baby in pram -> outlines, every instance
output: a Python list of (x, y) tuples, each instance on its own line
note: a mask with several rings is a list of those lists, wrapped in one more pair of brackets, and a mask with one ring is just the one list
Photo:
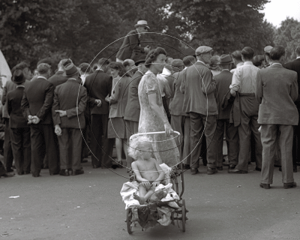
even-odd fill
[(129, 149), (128, 151), (129, 153), (135, 161), (131, 165), (136, 177), (136, 180), (139, 184), (138, 190), (140, 195), (134, 194), (134, 199), (138, 200), (141, 205), (148, 201), (152, 202), (161, 200), (163, 198), (168, 194), (164, 190), (156, 191), (155, 192), (155, 188), (164, 180), (165, 176), (164, 172), (156, 160), (152, 157), (153, 153), (151, 140), (145, 136), (140, 136), (131, 140)]

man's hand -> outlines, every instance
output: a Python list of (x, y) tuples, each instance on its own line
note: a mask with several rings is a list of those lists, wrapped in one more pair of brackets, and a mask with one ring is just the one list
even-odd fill
[(62, 131), (59, 125), (55, 125), (55, 133), (57, 136), (61, 136), (62, 132)]
[(166, 136), (170, 136), (170, 134), (174, 132), (173, 130), (167, 122), (165, 122), (164, 125), (165, 130), (166, 134)]
[(236, 91), (235, 91), (231, 89), (230, 92), (231, 95), (235, 97), (236, 95)]
[(146, 189), (147, 187), (147, 189), (151, 187), (151, 185), (149, 181), (143, 181), (142, 184)]
[(102, 103), (103, 102), (99, 99), (96, 99), (95, 102), (97, 106), (97, 107), (101, 107)]
[(33, 122), (33, 116), (32, 115), (28, 115), (28, 123), (26, 124), (32, 124)]
[(37, 124), (41, 121), (40, 120), (37, 116), (32, 116), (32, 119), (31, 117), (32, 121), (33, 124)]
[(145, 48), (144, 46), (144, 52), (147, 53), (151, 50), (151, 48), (148, 44)]
[(59, 113), (60, 117), (62, 117), (67, 116), (67, 115), (66, 111), (60, 110), (55, 110), (56, 113)]

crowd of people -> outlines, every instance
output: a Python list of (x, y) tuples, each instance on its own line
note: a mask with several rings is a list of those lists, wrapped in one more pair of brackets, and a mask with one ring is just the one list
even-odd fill
[[(134, 134), (161, 131), (166, 131), (164, 135), (152, 137), (153, 154), (158, 162), (167, 162), (171, 167), (183, 162), (184, 169), (190, 169), (192, 175), (197, 174), (201, 158), (207, 169), (207, 174), (211, 175), (223, 170), (224, 162), (223, 143), (225, 138), (227, 145), (228, 173), (237, 174), (248, 174), (248, 164), (252, 161), (256, 162), (256, 170), (261, 172), (261, 188), (269, 189), (273, 181), (274, 165), (281, 165), (284, 188), (297, 187), (292, 174), (297, 170), (298, 145), (300, 140), (299, 115), (300, 102), (299, 93), (300, 67), (300, 47), (296, 48), (297, 60), (283, 64), (285, 49), (280, 46), (268, 46), (262, 49), (263, 55), (254, 55), (254, 50), (250, 47), (245, 47), (230, 54), (216, 55), (211, 47), (201, 46), (195, 50), (195, 55), (186, 56), (181, 59), (174, 59), (162, 48), (142, 47), (138, 37), (149, 29), (147, 22), (143, 20), (135, 24), (136, 30), (132, 31), (126, 36), (114, 62), (107, 58), (102, 58), (95, 64), (81, 63), (76, 67), (71, 59), (63, 59), (58, 63), (57, 70), (53, 75), (55, 66), (48, 58), (39, 61), (32, 77), (28, 63), (22, 62), (12, 69), (12, 80), (7, 82), (3, 88), (2, 99), (2, 118), (5, 130), (4, 151), (4, 166), (0, 165), (0, 176), (13, 176), (13, 161), (17, 174), (30, 174), (34, 177), (39, 177), (42, 168), (48, 168), (50, 175), (59, 174), (63, 176), (83, 174), (82, 161), (90, 154), (93, 168), (105, 168), (126, 166), (129, 171), (133, 160), (128, 154), (128, 140)], [(178, 131), (181, 135), (175, 139), (169, 137), (173, 131)], [(116, 149), (116, 161), (112, 157), (114, 145)]]

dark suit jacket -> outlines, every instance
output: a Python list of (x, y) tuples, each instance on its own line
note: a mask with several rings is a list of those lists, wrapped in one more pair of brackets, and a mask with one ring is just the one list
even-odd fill
[(293, 71), (286, 69), (279, 64), (274, 64), (267, 68), (259, 70), (257, 76), (256, 98), (260, 104), (259, 106), (258, 121), (259, 124), (267, 124), (290, 125), (298, 125), (298, 121), (299, 115), (296, 106), (294, 102), (298, 97), (298, 92), (297, 73)]
[(215, 76), (214, 77), (214, 78), (216, 82), (216, 97), (218, 108), (218, 119), (229, 119), (230, 117), (230, 113), (232, 105), (232, 101), (230, 104), (229, 103), (225, 109), (222, 109), (222, 102), (225, 96), (229, 91), (230, 90), (229, 87), (232, 81), (232, 78), (233, 74), (226, 70), (223, 70), (221, 73)]
[(297, 59), (284, 65), (284, 67), (290, 70), (296, 71), (298, 76), (297, 75), (298, 89), (298, 94), (299, 94), (297, 99), (295, 103), (296, 103), (297, 107), (300, 108), (300, 58)]
[(128, 89), (128, 98), (126, 108), (125, 107), (124, 119), (130, 121), (139, 122), (140, 112), (140, 106), (138, 94), (138, 86), (140, 82), (143, 75), (145, 74), (141, 73), (143, 72), (137, 71), (133, 76), (130, 81)]
[(116, 56), (116, 58), (121, 59), (119, 60), (131, 59), (135, 61), (139, 60), (140, 59), (145, 59), (146, 56), (145, 55), (144, 49), (141, 45), (140, 39), (136, 30), (133, 30), (129, 32), (124, 39), (122, 45), (119, 50)]
[(52, 106), (53, 100), (54, 86), (44, 78), (39, 77), (32, 80), (27, 84), (25, 88), (21, 105), (22, 110), (27, 119), (28, 115), (37, 116), (40, 120), (40, 124), (52, 124), (51, 108)]
[(7, 95), (7, 103), (8, 113), (10, 116), (10, 128), (28, 128), (29, 126), (27, 123), (27, 119), (25, 118), (21, 109), (21, 103), (23, 96), (24, 90), (24, 86), (16, 86), (16, 89), (12, 91), (10, 91)]
[(54, 88), (59, 85), (64, 83), (68, 80), (67, 76), (64, 75), (64, 72), (60, 71), (57, 72), (52, 76), (48, 79), (49, 82), (53, 84)]
[(195, 64), (187, 68), (183, 72), (183, 78), (181, 86), (181, 90), (184, 94), (184, 112), (188, 113), (192, 112), (205, 115), (217, 115), (218, 113), (217, 105), (215, 97), (215, 92), (216, 86), (211, 72), (207, 66), (200, 62), (196, 62)]
[[(9, 118), (8, 110), (7, 105), (7, 101), (6, 103), (7, 98), (7, 94), (11, 91), (15, 90), (17, 85), (12, 81), (10, 80), (8, 81), (7, 81), (3, 89), (3, 93), (2, 98), (1, 100), (3, 105), (2, 116), (4, 118)], [(28, 82), (31, 82), (29, 81), (27, 79), (23, 85), (26, 86)]]
[[(91, 111), (91, 114), (109, 114), (109, 106), (108, 102), (105, 101), (106, 96), (111, 94), (112, 84), (112, 77), (100, 70), (97, 70), (92, 74), (87, 77), (84, 85), (86, 88), (88, 94), (90, 107)], [(95, 99), (99, 99), (103, 102), (99, 108), (95, 103)]]
[[(54, 93), (54, 99), (52, 109), (52, 113), (54, 125), (60, 125), (61, 128), (73, 128), (77, 129), (81, 128), (85, 128), (85, 121), (84, 112), (86, 107), (87, 101), (87, 92), (85, 88), (77, 80), (69, 79), (68, 81), (56, 87)], [(60, 118), (59, 113), (56, 113), (55, 110), (63, 110), (67, 112), (67, 116), (61, 117)]]
[(183, 71), (180, 72), (177, 72), (172, 75), (172, 77), (174, 81), (172, 85), (171, 86), (171, 91), (172, 91), (174, 95), (172, 100), (171, 100), (169, 108), (170, 110), (170, 114), (176, 116), (185, 116), (186, 114), (183, 110), (184, 93), (180, 92), (180, 88), (183, 76)]

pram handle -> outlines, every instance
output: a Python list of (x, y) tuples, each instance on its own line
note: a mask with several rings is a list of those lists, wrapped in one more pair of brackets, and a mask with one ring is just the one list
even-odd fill
[[(165, 134), (165, 131), (160, 131), (156, 132), (149, 132), (141, 133), (137, 133), (133, 135), (128, 139), (131, 140), (132, 140), (132, 137), (135, 136), (133, 137), (144, 135), (148, 135), (161, 134)], [(177, 131), (174, 131), (170, 134), (174, 133), (178, 135), (179, 137), (180, 135), (181, 134)]]

